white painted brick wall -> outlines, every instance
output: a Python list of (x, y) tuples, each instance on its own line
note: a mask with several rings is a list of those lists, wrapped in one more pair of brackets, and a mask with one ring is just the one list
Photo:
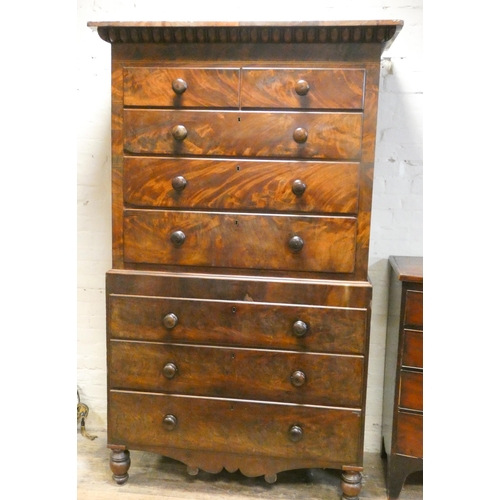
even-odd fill
[(367, 404), (365, 450), (376, 451), (380, 450), (383, 372), (385, 341), (389, 255), (423, 255), (422, 223), (423, 217), (422, 175), (423, 169), (422, 144), (423, 89), (422, 66), (422, 2), (415, 0), (398, 0), (320, 1), (310, 2), (304, 10), (304, 1), (264, 2), (192, 1), (188, 3), (169, 2), (167, 10), (162, 2), (126, 0), (79, 0), (77, 15), (78, 167), (77, 173), (78, 255), (78, 299), (77, 382), (83, 402), (89, 405), (91, 411), (87, 424), (89, 430), (106, 428), (105, 309), (104, 274), (111, 266), (110, 126), (110, 47), (85, 25), (89, 21), (155, 20), (188, 21), (268, 20), (289, 21), (359, 19), (404, 19), (405, 25), (396, 41), (384, 55), (379, 98), (379, 122), (374, 180), (371, 244), (369, 270), (374, 289)]

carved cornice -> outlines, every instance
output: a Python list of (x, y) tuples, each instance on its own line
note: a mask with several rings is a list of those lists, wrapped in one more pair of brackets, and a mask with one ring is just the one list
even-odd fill
[(92, 27), (96, 27), (100, 37), (105, 41), (112, 44), (129, 43), (174, 43), (178, 44), (201, 43), (330, 43), (338, 44), (345, 43), (378, 43), (385, 44), (395, 37), (403, 25), (403, 21), (375, 21), (373, 22), (326, 23), (266, 24), (244, 25), (225, 23), (179, 25), (164, 23), (88, 23)]

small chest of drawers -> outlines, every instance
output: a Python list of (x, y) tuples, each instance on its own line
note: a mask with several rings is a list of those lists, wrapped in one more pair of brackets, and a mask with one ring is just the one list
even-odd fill
[(423, 469), (423, 259), (419, 257), (411, 257), (391, 256), (389, 260), (391, 267), (391, 274), (386, 349), (383, 425), (383, 451), (387, 456), (387, 489), (390, 500), (398, 498), (406, 478), (411, 473)]
[(112, 47), (113, 267), (107, 274), (108, 436), (113, 477), (120, 484), (128, 479), (130, 449), (152, 451), (184, 462), (190, 475), (201, 469), (213, 473), (226, 469), (275, 482), (280, 471), (313, 467), (342, 469), (343, 499), (357, 499), (361, 486), (371, 292), (367, 274), (379, 73), (381, 52), (403, 25), (400, 21), (336, 23), (194, 23), (90, 23)]

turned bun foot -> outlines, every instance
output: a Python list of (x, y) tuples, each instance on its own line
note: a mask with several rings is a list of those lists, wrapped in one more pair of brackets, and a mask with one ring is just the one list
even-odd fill
[(343, 493), (342, 500), (358, 500), (361, 489), (361, 473), (356, 471), (343, 470), (341, 477), (342, 482), (341, 483)]
[(277, 474), (268, 474), (264, 476), (265, 481), (270, 484), (272, 484), (276, 482), (277, 480)]
[(198, 475), (199, 471), (199, 468), (195, 467), (187, 466), (187, 473), (192, 476), (194, 476)]
[(130, 464), (130, 454), (128, 450), (120, 450), (112, 449), (110, 460), (110, 467), (112, 472), (112, 476), (116, 483), (120, 485), (125, 483), (129, 479), (128, 471)]

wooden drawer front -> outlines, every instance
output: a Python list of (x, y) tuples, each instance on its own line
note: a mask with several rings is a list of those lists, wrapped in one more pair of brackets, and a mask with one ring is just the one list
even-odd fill
[[(362, 431), (360, 413), (351, 411), (325, 408), (314, 408), (291, 405), (265, 404), (253, 402), (220, 400), (162, 395), (133, 394), (111, 391), (109, 396), (108, 419), (108, 442), (127, 445), (132, 449), (136, 446), (165, 447), (212, 451), (227, 453), (248, 453), (265, 456), (291, 458), (318, 459), (330, 462), (357, 463), (362, 459), (358, 456), (360, 435)], [(290, 427), (299, 425), (304, 433), (301, 441), (293, 442), (290, 438)], [(172, 414), (176, 420), (176, 426), (170, 431), (163, 426), (163, 418)]]
[(397, 417), (396, 442), (395, 448), (397, 453), (400, 454), (419, 458), (423, 458), (423, 415), (410, 414), (403, 412), (399, 412)]
[[(250, 302), (241, 302), (110, 295), (109, 299), (108, 322), (110, 337), (116, 339), (139, 340), (179, 343), (250, 347), (347, 354), (364, 354), (367, 311), (362, 309), (333, 308), (270, 304), (258, 304)], [(166, 319), (168, 328), (164, 323), (164, 317), (174, 314)], [(168, 323), (169, 318), (173, 318), (173, 322)]]
[(407, 372), (403, 370), (401, 372), (401, 385), (399, 407), (417, 410), (423, 410), (423, 373)]
[(415, 330), (406, 330), (405, 328), (404, 333), (403, 347), (402, 364), (403, 366), (419, 368), (423, 368), (423, 332)]
[(406, 293), (406, 300), (405, 311), (404, 324), (407, 325), (419, 326), (423, 326), (423, 292), (418, 291), (408, 290)]
[[(129, 153), (144, 154), (199, 155), (317, 158), (358, 160), (361, 154), (362, 113), (311, 113), (271, 112), (239, 112), (136, 110), (124, 110), (124, 151)], [(305, 142), (299, 143), (294, 140), (294, 134), (298, 128), (306, 129), (307, 137)], [(184, 127), (187, 134), (183, 140), (174, 139), (174, 132), (178, 126)]]
[[(188, 107), (201, 107), (236, 108), (240, 105), (238, 92), (240, 71), (236, 68), (165, 68), (132, 67), (123, 69), (124, 106)], [(173, 89), (174, 81), (182, 86), (178, 79), (185, 81), (186, 90), (178, 94)]]
[[(326, 217), (242, 214), (229, 214), (193, 212), (170, 212), (147, 210), (126, 210), (124, 216), (124, 257), (126, 262), (138, 263), (268, 269), (350, 273), (354, 268), (356, 237), (356, 219), (349, 217)], [(304, 242), (301, 251), (290, 250), (290, 241), (298, 236)], [(172, 235), (179, 231), (186, 236), (180, 247), (172, 243)]]
[(254, 303), (279, 306), (286, 305), (306, 306), (315, 309), (325, 307), (366, 310), (370, 306), (372, 297), (372, 285), (367, 281), (362, 282), (346, 280), (309, 280), (282, 278), (267, 278), (244, 275), (240, 276), (193, 273), (178, 273), (114, 269), (106, 272), (106, 289), (108, 294), (162, 297), (172, 297), (180, 299), (190, 299), (203, 301), (238, 302), (246, 304)]
[[(360, 356), (325, 355), (280, 351), (258, 350), (121, 341), (110, 341), (108, 354), (109, 360), (108, 367), (110, 388), (179, 394), (273, 401), (334, 406), (361, 407), (364, 359)], [(178, 370), (172, 379), (164, 377), (163, 370), (167, 363), (173, 363)], [(294, 372), (303, 372), (306, 381), (297, 387), (291, 382)]]
[(298, 108), (313, 109), (317, 108), (344, 109), (363, 109), (363, 102), (365, 71), (360, 69), (242, 69), (241, 104), (242, 108)]
[[(223, 209), (261, 209), (277, 211), (289, 211), (331, 213), (356, 213), (358, 206), (359, 176), (359, 163), (307, 162), (279, 162), (242, 160), (238, 161), (222, 160), (199, 160), (185, 159), (124, 157), (124, 202), (132, 206), (148, 207)], [(301, 194), (299, 189), (296, 194), (291, 190), (301, 188), (293, 183), (297, 180), (305, 184), (305, 191)], [(186, 180), (185, 188), (175, 183), (183, 180), (179, 176)]]

